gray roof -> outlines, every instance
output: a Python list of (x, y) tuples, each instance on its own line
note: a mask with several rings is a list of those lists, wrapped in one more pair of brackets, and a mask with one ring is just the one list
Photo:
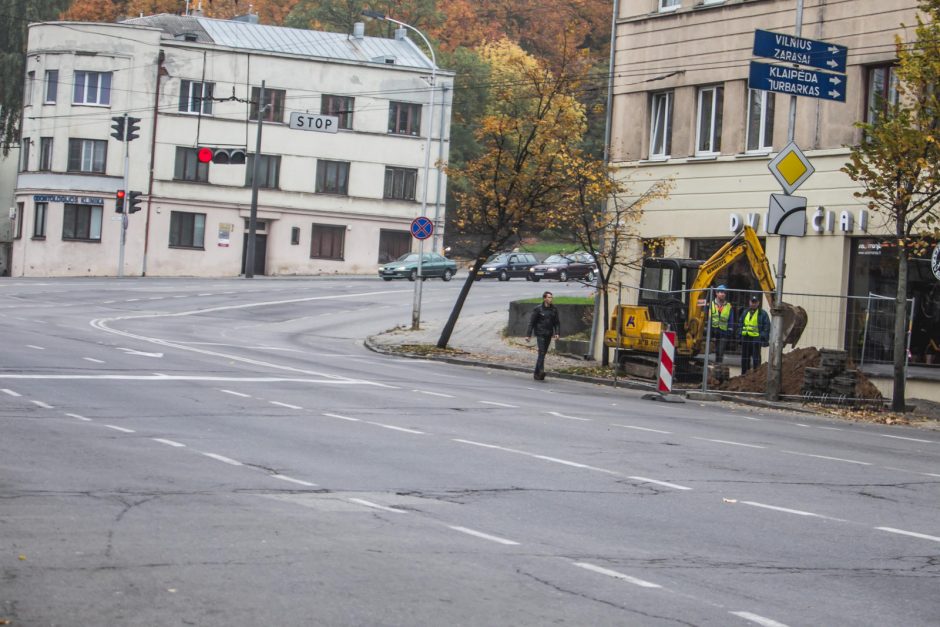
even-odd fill
[(255, 24), (232, 20), (224, 20), (201, 17), (162, 14), (125, 20), (123, 23), (160, 28), (169, 38), (180, 39), (185, 35), (194, 37), (196, 42), (213, 44), (232, 48), (358, 62), (374, 62), (385, 63), (385, 58), (394, 58), (395, 65), (409, 67), (428, 69), (432, 67), (431, 61), (408, 37), (402, 40), (365, 36), (360, 39), (346, 34)]

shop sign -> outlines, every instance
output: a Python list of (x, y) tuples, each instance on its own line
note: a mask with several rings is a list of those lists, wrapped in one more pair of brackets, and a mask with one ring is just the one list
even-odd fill
[[(848, 210), (836, 211), (827, 210), (823, 207), (817, 207), (810, 217), (810, 224), (812, 231), (818, 234), (836, 233), (837, 227), (840, 234), (851, 234), (857, 231), (867, 233), (869, 224), (869, 210), (861, 209), (855, 214)], [(757, 213), (738, 214), (732, 212), (729, 216), (729, 229), (731, 233), (736, 233), (742, 230), (745, 224), (757, 231), (761, 221), (761, 216)], [(766, 232), (767, 216), (765, 216), (765, 234)]]
[(218, 247), (230, 247), (230, 238), (231, 234), (234, 229), (234, 225), (230, 223), (219, 223), (218, 242)]
[(59, 202), (67, 204), (92, 205), (104, 205), (104, 199), (99, 197), (92, 197), (69, 195), (33, 195), (34, 202)]
[(861, 256), (880, 256), (882, 251), (882, 245), (880, 241), (863, 240), (859, 240), (857, 246), (857, 254)]
[(931, 259), (931, 269), (936, 279), (940, 280), (940, 242), (935, 247)]

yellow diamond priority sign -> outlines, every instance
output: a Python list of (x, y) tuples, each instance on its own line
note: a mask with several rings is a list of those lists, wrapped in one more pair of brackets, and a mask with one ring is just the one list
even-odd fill
[(815, 169), (796, 144), (791, 141), (768, 165), (771, 172), (777, 180), (786, 194), (791, 194), (814, 173)]

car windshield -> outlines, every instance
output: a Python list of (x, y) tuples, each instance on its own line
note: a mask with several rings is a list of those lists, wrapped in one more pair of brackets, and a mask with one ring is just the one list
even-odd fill
[(563, 255), (559, 254), (555, 254), (548, 257), (543, 263), (548, 264), (556, 264), (560, 263), (564, 264), (570, 261), (568, 258)]
[(494, 254), (489, 257), (486, 262), (487, 264), (498, 263), (504, 263), (507, 259), (507, 255), (503, 254)]
[(415, 253), (406, 253), (394, 261), (399, 262), (418, 262), (418, 255)]

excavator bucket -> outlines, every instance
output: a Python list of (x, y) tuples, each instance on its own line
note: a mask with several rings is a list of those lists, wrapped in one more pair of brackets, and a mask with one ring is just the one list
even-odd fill
[(803, 307), (784, 302), (780, 302), (779, 307), (782, 313), (783, 326), (782, 330), (783, 344), (789, 344), (794, 347), (800, 339), (808, 321), (808, 315)]

